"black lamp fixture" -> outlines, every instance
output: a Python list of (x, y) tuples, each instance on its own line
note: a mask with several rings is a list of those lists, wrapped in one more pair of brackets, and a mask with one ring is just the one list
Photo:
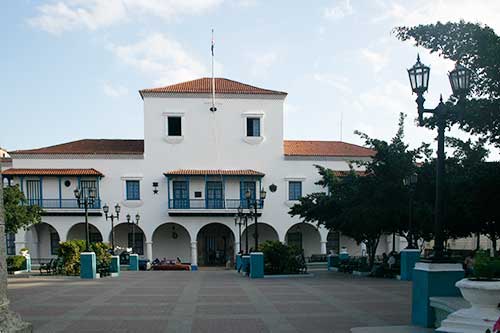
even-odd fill
[[(436, 170), (436, 186), (435, 209), (434, 215), (435, 219), (434, 228), (434, 233), (435, 237), (434, 244), (434, 252), (432, 258), (433, 261), (438, 262), (447, 261), (444, 257), (444, 243), (443, 218), (444, 200), (443, 191), (445, 152), (444, 149), (446, 121), (449, 108), (443, 101), (442, 95), (438, 105), (432, 109), (426, 109), (424, 106), (425, 99), (423, 95), (428, 89), (430, 73), (430, 68), (420, 62), (420, 57), (417, 55), (417, 62), (408, 71), (409, 78), (412, 91), (417, 95), (416, 101), (418, 114), (419, 124), (423, 126), (423, 113), (431, 113), (435, 118), (438, 131), (438, 142)], [(458, 98), (457, 105), (463, 105), (463, 102), (470, 89), (471, 77), (471, 71), (457, 63), (454, 70), (449, 73), (449, 78), (454, 97)]]
[[(259, 236), (258, 229), (258, 208), (262, 208), (265, 199), (267, 194), (265, 190), (263, 189), (260, 190), (260, 197), (259, 199), (255, 198), (252, 200), (252, 192), (248, 188), (245, 193), (245, 197), (247, 201), (247, 206), (249, 210), (249, 215), (254, 219), (255, 229), (255, 246), (254, 250), (258, 252), (258, 247), (259, 243), (258, 240)], [(247, 231), (247, 236), (248, 234), (248, 229)]]
[(154, 194), (158, 194), (159, 190), (158, 189), (158, 182), (153, 182), (152, 184), (153, 188), (153, 192)]
[(85, 248), (85, 252), (90, 252), (90, 246), (89, 233), (88, 212), (88, 208), (93, 206), (95, 202), (96, 198), (96, 192), (95, 188), (83, 188), (81, 191), (79, 188), (75, 188), (74, 195), (77, 201), (78, 207), (84, 207), (85, 213), (85, 241), (86, 239)]
[(108, 215), (109, 211), (109, 207), (106, 203), (103, 207), (103, 211), (105, 215), (106, 220), (111, 219), (111, 225), (112, 229), (111, 230), (112, 254), (114, 255), (115, 247), (114, 241), (115, 237), (114, 222), (115, 217), (118, 221), (121, 208), (119, 204), (116, 204), (114, 208), (116, 213), (117, 214), (113, 215), (114, 214)]
[(128, 224), (132, 224), (132, 253), (135, 253), (135, 231), (135, 226), (138, 225), (139, 225), (140, 215), (137, 213), (135, 216), (135, 221), (133, 220), (132, 219), (131, 215), (129, 214), (126, 215), (127, 222)]

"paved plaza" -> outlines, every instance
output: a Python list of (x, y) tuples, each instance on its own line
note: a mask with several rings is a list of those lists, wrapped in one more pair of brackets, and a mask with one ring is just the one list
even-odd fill
[(266, 279), (252, 280), (238, 275), (233, 271), (202, 271), (195, 272), (123, 272), (119, 278), (108, 278), (90, 281), (73, 278), (48, 277), (14, 278), (9, 280), (9, 295), (12, 308), (33, 324), (35, 332), (227, 332), (349, 332), (350, 328), (360, 326), (408, 325), (410, 321), (411, 284), (403, 281), (356, 277), (339, 273), (315, 272), (313, 278)]

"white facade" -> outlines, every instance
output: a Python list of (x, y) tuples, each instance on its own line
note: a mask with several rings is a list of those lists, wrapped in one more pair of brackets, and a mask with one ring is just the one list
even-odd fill
[[(100, 213), (102, 204), (107, 203), (112, 211), (116, 202), (122, 206), (119, 222), (115, 222), (115, 244), (123, 248), (128, 245), (127, 234), (132, 226), (123, 226), (127, 214), (141, 216), (138, 233), (143, 232), (142, 256), (151, 260), (155, 258), (179, 258), (184, 262), (204, 264), (215, 263), (218, 256), (223, 255), (229, 260), (241, 248), (245, 248), (245, 230), (240, 245), (238, 230), (234, 220), (235, 208), (241, 197), (241, 181), (254, 181), (258, 196), (259, 186), (267, 191), (264, 207), (259, 210), (259, 241), (274, 239), (284, 242), (301, 239), (306, 256), (326, 253), (328, 230), (301, 223), (299, 219), (288, 214), (289, 209), (297, 201), (289, 201), (289, 181), (302, 182), (302, 195), (321, 190), (315, 183), (319, 178), (314, 163), (336, 170), (349, 170), (349, 162), (368, 158), (356, 156), (285, 156), (283, 140), (283, 103), (286, 95), (234, 94), (217, 94), (217, 112), (209, 111), (211, 100), (209, 94), (144, 94), (144, 154), (112, 153), (95, 154), (83, 153), (32, 153), (25, 151), (12, 152), (13, 169), (94, 169), (104, 174), (102, 178), (94, 176), (10, 176), (12, 184), (22, 184), (26, 193), (28, 180), (40, 180), (42, 185), (42, 199), (51, 199), (55, 203), (74, 200), (73, 191), (81, 181), (96, 179), (101, 205), (92, 211), (89, 221), (99, 232), (105, 241), (110, 240), (111, 224)], [(84, 221), (81, 208), (47, 208), (42, 220), (56, 230), (60, 241), (83, 236), (83, 226), (74, 226)], [(51, 255), (49, 228), (38, 226), (16, 234), (16, 249), (26, 246), (31, 250), (32, 256), (45, 258)], [(217, 176), (191, 175), (166, 177), (164, 173), (177, 170), (249, 170), (261, 172), (265, 176)], [(226, 207), (198, 208), (206, 203), (206, 181), (221, 181)], [(173, 203), (173, 181), (188, 181), (189, 208), (175, 210)], [(140, 200), (126, 200), (126, 180), (138, 180), (140, 185)], [(181, 136), (167, 136), (168, 116), (181, 118)], [(247, 117), (260, 119), (260, 137), (247, 137)], [(351, 240), (341, 236), (339, 246), (346, 246), (351, 254), (360, 255), (361, 247)], [(379, 247), (379, 253), (389, 250), (388, 237), (383, 237)], [(254, 247), (253, 224), (249, 233), (249, 247)], [(153, 193), (153, 182), (158, 183), (158, 194)], [(268, 189), (272, 183), (278, 188), (274, 193)]]

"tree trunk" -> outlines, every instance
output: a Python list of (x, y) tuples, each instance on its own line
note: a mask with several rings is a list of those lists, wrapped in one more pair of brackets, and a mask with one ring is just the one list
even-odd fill
[(480, 250), (480, 238), (481, 234), (482, 233), (478, 232), (476, 234), (476, 251)]
[(379, 238), (375, 239), (377, 240), (369, 240), (366, 242), (368, 255), (368, 261), (370, 271), (373, 268), (376, 252), (378, 246), (379, 240)]
[(496, 256), (497, 252), (497, 238), (492, 236), (491, 238), (492, 244), (492, 256)]

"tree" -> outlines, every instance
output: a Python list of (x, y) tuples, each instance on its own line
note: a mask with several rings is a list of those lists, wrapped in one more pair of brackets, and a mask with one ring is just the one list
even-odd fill
[(24, 194), (17, 185), (15, 186), (5, 187), (3, 193), (5, 216), (5, 229), (6, 233), (16, 233), (21, 228), (26, 228), (33, 224), (41, 222), (41, 215), (42, 209), (35, 205), (32, 206), (26, 205), (26, 200)]
[(365, 139), (366, 145), (376, 151), (374, 156), (369, 162), (357, 162), (365, 167), (365, 172), (361, 174), (353, 170), (345, 177), (336, 177), (333, 171), (321, 166), (317, 166), (321, 178), (316, 184), (322, 186), (326, 191), (307, 195), (300, 199), (300, 203), (292, 207), (289, 213), (293, 216), (298, 216), (305, 222), (310, 222), (325, 225), (328, 229), (339, 231), (343, 234), (354, 239), (358, 244), (362, 243), (366, 244), (370, 267), (372, 266), (380, 238), (383, 234), (392, 233), (399, 233), (407, 237), (408, 231), (408, 191), (403, 184), (403, 178), (415, 172), (417, 159), (427, 157), (430, 153), (428, 145), (423, 145), (418, 149), (410, 150), (404, 142), (404, 122), (405, 116), (401, 113), (397, 133), (390, 142), (371, 138), (364, 134), (357, 132), (361, 137)]
[[(450, 101), (446, 104), (449, 108), (449, 120), (451, 124), (458, 124), (463, 130), (472, 134), (478, 135), (494, 144), (496, 147), (500, 147), (500, 37), (488, 26), (461, 21), (457, 23), (448, 22), (444, 24), (439, 22), (435, 24), (423, 25), (412, 27), (398, 27), (394, 29), (397, 37), (403, 41), (413, 40), (415, 45), (429, 49), (431, 53), (437, 52), (441, 56), (466, 66), (474, 73), (471, 80), (471, 91), (466, 102), (456, 105)], [(434, 126), (432, 119), (427, 122), (427, 126)]]

